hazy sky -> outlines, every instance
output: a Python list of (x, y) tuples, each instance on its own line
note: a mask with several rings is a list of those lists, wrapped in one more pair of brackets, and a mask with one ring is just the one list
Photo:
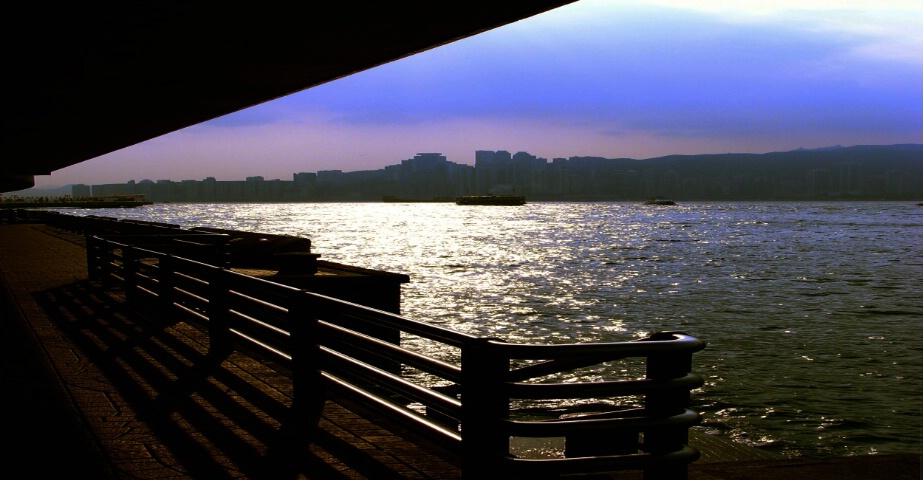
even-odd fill
[(246, 110), (188, 128), (36, 178), (37, 188), (75, 183), (98, 184), (148, 179), (241, 180), (250, 175), (291, 181), (292, 173), (334, 169), (347, 171), (377, 169), (424, 152), (441, 152), (452, 162), (473, 164), (475, 150), (525, 151), (544, 158), (579, 156), (647, 158), (676, 153), (766, 152), (837, 145), (923, 143), (923, 1), (651, 1), (641, 2), (582, 0), (574, 4)]

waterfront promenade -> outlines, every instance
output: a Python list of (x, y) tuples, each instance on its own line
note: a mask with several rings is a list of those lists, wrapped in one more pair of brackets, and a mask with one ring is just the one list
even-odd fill
[[(66, 475), (84, 478), (217, 479), (450, 479), (461, 478), (457, 459), (433, 446), (408, 441), (381, 418), (373, 422), (352, 413), (347, 406), (328, 400), (320, 424), (309, 443), (293, 443), (283, 420), (290, 394), (280, 371), (239, 353), (218, 365), (212, 365), (203, 357), (207, 340), (202, 332), (181, 322), (153, 322), (142, 312), (127, 310), (117, 292), (103, 292), (88, 281), (83, 237), (40, 224), (1, 224), (0, 229), (0, 277), (2, 317), (0, 336), (0, 380), (3, 386), (4, 467), (18, 476), (47, 479)], [(694, 435), (692, 443), (703, 452), (703, 459), (689, 467), (691, 479), (913, 479), (920, 479), (920, 455), (876, 456), (795, 460), (775, 458), (707, 436)], [(637, 471), (607, 475), (612, 479), (642, 478)]]

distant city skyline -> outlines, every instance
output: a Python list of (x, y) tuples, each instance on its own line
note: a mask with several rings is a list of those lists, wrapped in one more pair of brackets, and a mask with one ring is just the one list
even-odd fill
[(78, 184), (60, 194), (74, 197), (142, 195), (147, 201), (209, 203), (236, 202), (294, 202), (411, 200), (416, 201), (450, 201), (460, 195), (517, 194), (534, 201), (570, 200), (574, 201), (635, 200), (665, 195), (685, 200), (917, 200), (923, 192), (922, 144), (909, 145), (848, 147), (831, 149), (800, 150), (766, 154), (706, 154), (691, 156), (670, 156), (644, 160), (580, 157), (545, 159), (524, 152), (478, 151), (476, 166), (450, 162), (440, 153), (423, 153), (381, 169), (346, 172), (339, 170), (294, 173), (289, 181), (254, 176), (241, 180), (165, 180), (93, 185)]
[(96, 184), (134, 181), (201, 179), (235, 180), (253, 176), (287, 179), (294, 172), (332, 170), (354, 171), (378, 169), (421, 152), (441, 152), (452, 162), (473, 165), (476, 150), (526, 151), (546, 159), (580, 156), (646, 159), (672, 154), (761, 153), (842, 145), (923, 143), (923, 3), (915, 0), (874, 2), (844, 1), (771, 2), (771, 6), (720, 2), (659, 1), (643, 3), (585, 0), (314, 88), (185, 129), (36, 178), (37, 189), (75, 183)]
[[(124, 181), (104, 182), (75, 182), (62, 185), (39, 186), (21, 191), (28, 192), (32, 190), (57, 189), (65, 189), (76, 184), (86, 186), (115, 184), (202, 181), (213, 180), (234, 182), (255, 180), (266, 181), (291, 181), (293, 177), (305, 174), (330, 173), (336, 172), (349, 173), (375, 172), (395, 167), (406, 162), (412, 162), (422, 156), (442, 156), (445, 161), (463, 166), (474, 167), (477, 162), (458, 162), (449, 158), (441, 152), (424, 152), (420, 151), (389, 163), (376, 167), (356, 169), (344, 168), (327, 168), (323, 169), (294, 171), (282, 176), (270, 176), (254, 173), (239, 177), (223, 177), (214, 173), (204, 175), (198, 178), (173, 178), (133, 177)], [(513, 156), (523, 154), (551, 164), (558, 160), (591, 159), (621, 160), (638, 161), (638, 167), (645, 167), (644, 161), (655, 162), (673, 157), (699, 157), (735, 155), (751, 155), (749, 152), (726, 152), (695, 154), (678, 153), (642, 159), (627, 157), (606, 157), (598, 155), (572, 155), (561, 157), (547, 158), (532, 154), (529, 150), (515, 150), (499, 149), (495, 150), (477, 149), (471, 156), (476, 157), (479, 152), (506, 152)], [(753, 152), (752, 155), (767, 155), (805, 150), (847, 150), (864, 147), (887, 147), (908, 145), (923, 148), (923, 143), (907, 143), (905, 144), (877, 145), (834, 145), (812, 149), (801, 148), (781, 151), (765, 152)], [(9, 192), (6, 196), (14, 196), (20, 192)]]

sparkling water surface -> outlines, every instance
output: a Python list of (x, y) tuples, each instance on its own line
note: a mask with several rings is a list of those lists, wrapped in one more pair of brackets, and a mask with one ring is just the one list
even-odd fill
[[(693, 407), (704, 414), (703, 430), (788, 456), (814, 456), (920, 452), (923, 380), (923, 207), (907, 202), (776, 202), (692, 203), (673, 206), (646, 206), (629, 203), (580, 203), (532, 202), (522, 206), (459, 206), (447, 203), (157, 204), (133, 209), (59, 210), (66, 213), (115, 217), (308, 237), (321, 259), (410, 275), (411, 283), (402, 286), (402, 315), (472, 334), (499, 337), (511, 342), (550, 343), (627, 341), (661, 330), (681, 331), (707, 341), (708, 347), (694, 356), (694, 370), (706, 379), (705, 386), (693, 392)], [(438, 356), (451, 356), (453, 352), (428, 352)]]

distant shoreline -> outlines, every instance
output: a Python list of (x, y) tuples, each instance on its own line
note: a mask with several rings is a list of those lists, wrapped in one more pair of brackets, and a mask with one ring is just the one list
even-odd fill
[(155, 202), (145, 201), (102, 201), (82, 202), (77, 201), (73, 202), (4, 202), (0, 203), (0, 208), (6, 209), (29, 208), (130, 208), (151, 205)]

